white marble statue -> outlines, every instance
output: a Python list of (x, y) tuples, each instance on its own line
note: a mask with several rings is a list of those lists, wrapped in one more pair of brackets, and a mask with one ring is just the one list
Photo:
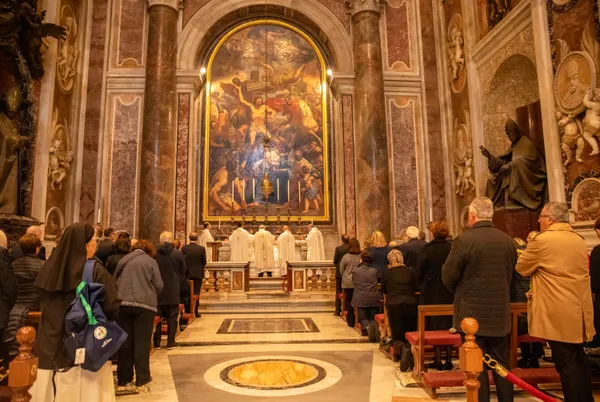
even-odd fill
[(573, 148), (576, 148), (575, 160), (579, 163), (583, 163), (582, 157), (585, 144), (581, 132), (582, 122), (571, 114), (568, 115), (564, 114), (557, 110), (556, 113), (557, 123), (559, 127), (561, 135), (561, 148), (565, 156), (565, 161), (562, 166), (567, 166), (573, 162)]
[(230, 246), (231, 250), (230, 261), (233, 262), (249, 262), (251, 259), (252, 234), (251, 236), (242, 226), (240, 222), (238, 228), (234, 231), (230, 237)]
[(287, 274), (287, 262), (295, 260), (296, 244), (294, 235), (290, 231), (288, 226), (283, 226), (283, 233), (277, 238), (278, 256), (279, 266), (281, 275), (284, 276)]
[(584, 130), (583, 135), (585, 139), (590, 145), (592, 148), (591, 156), (600, 154), (599, 146), (596, 137), (600, 135), (600, 89), (593, 89), (589, 88), (586, 93), (583, 99), (583, 103), (587, 109), (585, 115), (583, 122), (583, 128)]
[(311, 224), (308, 226), (309, 232), (306, 239), (308, 248), (307, 261), (321, 261), (325, 260), (325, 256), (324, 245), (323, 237), (321, 231), (315, 226)]
[(254, 262), (256, 270), (260, 274), (267, 272), (271, 273), (275, 265), (274, 254), (275, 237), (268, 231), (264, 225), (261, 225), (257, 233), (253, 236), (254, 256), (255, 257)]
[(215, 241), (210, 231), (211, 227), (210, 223), (206, 222), (205, 222), (203, 226), (204, 226), (204, 230), (201, 232), (198, 240), (198, 244), (202, 246), (206, 249), (207, 259), (208, 262), (212, 261), (212, 247), (207, 246), (207, 243)]

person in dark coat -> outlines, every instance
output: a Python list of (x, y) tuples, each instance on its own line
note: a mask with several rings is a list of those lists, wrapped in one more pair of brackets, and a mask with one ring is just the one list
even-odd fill
[[(449, 227), (445, 221), (437, 221), (432, 223), (430, 229), (434, 238), (431, 242), (423, 247), (421, 260), (418, 268), (420, 289), (421, 289), (420, 304), (428, 305), (431, 304), (452, 304), (454, 297), (452, 293), (444, 285), (442, 281), (442, 268), (449, 254), (452, 244), (446, 239), (449, 235)], [(438, 317), (426, 317), (426, 330), (448, 330), (453, 327), (453, 320), (451, 316), (440, 316)], [(453, 366), (451, 362), (451, 358), (452, 346), (446, 347), (446, 363), (442, 365), (441, 358), (441, 346), (434, 347), (435, 357), (434, 362), (429, 365), (429, 367), (437, 370), (452, 370)]]
[[(55, 401), (66, 400), (65, 392), (73, 392), (73, 387), (60, 388), (65, 380), (60, 381), (60, 376), (80, 384), (82, 373), (74, 367), (74, 363), (63, 342), (65, 335), (65, 311), (76, 295), (76, 289), (81, 282), (86, 259), (91, 259), (96, 250), (97, 243), (92, 226), (84, 223), (75, 223), (66, 228), (60, 243), (53, 251), (36, 278), (35, 285), (38, 289), (42, 316), (39, 324), (36, 342), (36, 355), (39, 359), (38, 379), (33, 387), (42, 390), (54, 389)], [(120, 305), (117, 295), (117, 287), (114, 279), (99, 262), (95, 262), (92, 280), (105, 286), (105, 299), (101, 306), (109, 319), (116, 318)], [(106, 384), (105, 392), (114, 394), (114, 384), (112, 380), (112, 370), (110, 361), (96, 373), (85, 372), (86, 379), (98, 383)], [(108, 383), (106, 376), (111, 379)], [(76, 380), (73, 376), (79, 376)]]
[[(447, 288), (454, 293), (454, 327), (458, 329), (462, 320), (468, 317), (475, 318), (479, 324), (479, 330), (475, 341), (482, 350), (484, 355), (488, 354), (503, 366), (510, 370), (509, 334), (511, 330), (510, 295), (510, 286), (512, 274), (517, 260), (517, 253), (514, 239), (494, 227), (492, 221), (494, 209), (491, 199), (477, 196), (469, 206), (469, 225), (471, 229), (457, 237), (453, 243), (447, 260), (442, 269), (442, 279)], [(513, 387), (510, 382), (493, 371), (499, 402), (513, 401)], [(490, 401), (488, 374), (485, 370), (478, 376), (481, 386), (478, 392), (480, 402)]]
[(133, 381), (135, 368), (136, 387), (144, 387), (148, 389), (147, 384), (151, 381), (150, 368), (150, 345), (154, 318), (157, 312), (158, 294), (163, 290), (163, 283), (158, 265), (154, 257), (156, 250), (151, 242), (140, 240), (134, 247), (134, 251), (121, 259), (114, 274), (118, 287), (118, 295), (122, 302), (117, 324), (129, 335), (120, 349), (117, 374), (119, 387), (125, 387)]
[(19, 240), (19, 245), (24, 255), (12, 263), (12, 270), (18, 282), (17, 293), (17, 298), (10, 314), (8, 326), (4, 334), (3, 343), (9, 347), (9, 360), (12, 360), (18, 353), (18, 349), (19, 345), (16, 341), (16, 335), (18, 330), (25, 325), (28, 313), (31, 311), (39, 311), (39, 299), (37, 290), (34, 283), (44, 263), (38, 256), (39, 249), (41, 246), (41, 241), (35, 235), (27, 234)]
[(17, 288), (18, 284), (17, 279), (14, 274), (11, 267), (11, 261), (7, 247), (7, 238), (4, 232), (0, 230), (0, 352), (4, 368), (8, 369), (8, 349), (2, 342), (4, 332), (8, 325), (10, 311), (13, 307), (17, 297)]
[[(10, 255), (12, 262), (19, 258), (23, 257), (24, 253), (21, 248), (18, 241), (11, 250)], [(26, 234), (35, 236), (42, 242), (42, 231), (40, 226), (31, 226), (27, 229)], [(45, 246), (41, 245), (36, 255), (40, 260), (45, 261), (46, 259), (46, 251)]]
[(103, 266), (106, 266), (107, 261), (108, 257), (109, 257), (115, 253), (113, 237), (114, 237), (114, 232), (112, 228), (104, 229), (104, 238), (98, 243), (97, 248), (95, 255), (101, 262)]
[(340, 272), (340, 263), (344, 255), (346, 255), (349, 251), (349, 243), (350, 239), (347, 234), (343, 234), (341, 238), (342, 242), (342, 245), (336, 247), (334, 255), (333, 263), (336, 268), (336, 284), (335, 307), (335, 315), (340, 317), (341, 311), (341, 300), (336, 296), (342, 292), (342, 276)]
[[(520, 368), (540, 368), (539, 360), (543, 355), (543, 346), (541, 342), (523, 342), (519, 344), (522, 358), (518, 360), (517, 365)], [(511, 283), (511, 303), (528, 303), (527, 293), (530, 291), (530, 282), (531, 278), (522, 276), (515, 270), (513, 273)], [(518, 335), (528, 334), (528, 329), (527, 314), (521, 314), (518, 318)], [(527, 245), (525, 241), (519, 238), (514, 238), (517, 249), (518, 256), (524, 251)]]
[(419, 267), (420, 261), (422, 257), (422, 249), (428, 243), (424, 240), (420, 239), (421, 233), (418, 228), (414, 226), (407, 227), (406, 234), (410, 240), (403, 244), (398, 247), (402, 253), (404, 258), (404, 262), (406, 266), (413, 268), (418, 275), (420, 274), (417, 271)]
[[(410, 370), (410, 347), (406, 340), (405, 336), (406, 332), (415, 331), (417, 328), (417, 305), (418, 299), (416, 293), (418, 290), (418, 284), (417, 277), (413, 269), (404, 265), (403, 254), (398, 250), (393, 250), (388, 254), (389, 267), (382, 280), (382, 291), (385, 296), (387, 311), (395, 353), (401, 355), (400, 364), (400, 369), (404, 372)], [(406, 347), (407, 351), (403, 352)], [(401, 347), (397, 347), (400, 343)]]
[(353, 271), (353, 281), (354, 291), (352, 299), (352, 306), (358, 308), (358, 319), (361, 324), (363, 336), (366, 336), (370, 325), (377, 325), (374, 321), (374, 317), (380, 310), (380, 293), (378, 286), (377, 270), (371, 266), (373, 260), (373, 256), (368, 250), (364, 250), (361, 254), (361, 264)]
[[(590, 272), (592, 293), (595, 295), (594, 300), (594, 325), (596, 332), (591, 347), (598, 350), (593, 355), (600, 355), (600, 245), (596, 245), (593, 249), (590, 256)], [(594, 229), (598, 237), (600, 238), (600, 218), (595, 221)]]
[[(179, 346), (175, 341), (175, 336), (177, 328), (177, 322), (178, 310), (181, 296), (180, 292), (183, 287), (184, 279), (187, 284), (187, 270), (184, 256), (173, 247), (173, 234), (170, 232), (163, 232), (160, 236), (160, 241), (161, 245), (157, 248), (157, 252), (155, 258), (158, 264), (164, 286), (162, 291), (158, 297), (158, 308), (157, 316), (166, 319), (168, 328), (167, 332), (168, 336), (167, 345), (167, 349), (170, 350)], [(154, 337), (154, 346), (156, 350), (161, 348), (161, 334), (162, 323), (158, 323), (155, 330)]]
[(131, 249), (131, 240), (128, 238), (120, 238), (115, 242), (114, 249), (115, 253), (111, 255), (107, 258), (106, 264), (106, 268), (108, 272), (114, 275), (119, 262), (123, 257), (130, 253)]
[(354, 290), (353, 279), (353, 271), (360, 265), (361, 261), (360, 257), (361, 253), (360, 242), (355, 237), (349, 240), (349, 252), (340, 260), (340, 273), (342, 277), (342, 287), (345, 299), (346, 321), (348, 326), (352, 328), (355, 326), (355, 321), (356, 319), (352, 302)]
[[(182, 247), (181, 251), (185, 257), (187, 267), (189, 274), (189, 279), (194, 280), (194, 295), (199, 295), (201, 291), (202, 283), (204, 276), (204, 269), (207, 263), (206, 248), (198, 244), (198, 239), (199, 237), (197, 233), (193, 232), (189, 236), (190, 243)], [(194, 313), (197, 319), (202, 315), (198, 312), (200, 300), (199, 299), (194, 307)]]
[(389, 246), (383, 233), (379, 231), (374, 231), (371, 237), (371, 244), (367, 250), (373, 255), (373, 261), (371, 266), (377, 270), (377, 277), (379, 282), (381, 282), (382, 275), (387, 271), (388, 261), (387, 257), (391, 249)]

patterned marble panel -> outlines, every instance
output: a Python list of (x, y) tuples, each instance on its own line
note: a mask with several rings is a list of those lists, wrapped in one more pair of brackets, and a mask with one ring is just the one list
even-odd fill
[(80, 203), (80, 219), (85, 222), (92, 223), (96, 198), (96, 180), (98, 157), (98, 147), (100, 120), (102, 116), (101, 110), (102, 85), (104, 73), (104, 55), (107, 12), (107, 2), (100, 1), (94, 3), (92, 19), (91, 46), (89, 60), (89, 72), (87, 92), (84, 141), (82, 160), (82, 173)]
[(347, 234), (351, 236), (356, 236), (356, 212), (355, 189), (355, 169), (353, 127), (353, 107), (351, 95), (344, 95), (342, 101), (343, 128), (344, 148), (344, 164), (345, 180), (344, 184), (345, 192), (345, 209), (346, 213), (345, 218), (346, 220)]
[(348, 16), (347, 0), (317, 0), (321, 3), (327, 7), (340, 21), (348, 32), (350, 28)]
[(137, 202), (135, 181), (137, 169), (138, 151), (138, 145), (141, 129), (141, 122), (142, 100), (141, 96), (123, 95), (114, 98), (114, 117), (112, 131), (112, 149), (110, 181), (110, 225), (117, 229), (134, 233)]
[(529, 24), (516, 38), (497, 50), (492, 57), (478, 68), (479, 72), (482, 104), (484, 145), (495, 155), (503, 154), (510, 147), (510, 142), (504, 133), (504, 125), (507, 114), (516, 119), (516, 108), (532, 103), (539, 99), (537, 75), (535, 64), (535, 51), (532, 28)]
[(175, 210), (176, 220), (175, 224), (176, 228), (176, 237), (185, 238), (186, 231), (188, 176), (188, 154), (189, 132), (190, 104), (190, 94), (179, 94), (178, 119), (177, 150), (176, 185), (176, 189)]
[(147, 0), (120, 0), (120, 18), (119, 25), (117, 29), (117, 45), (116, 64), (120, 67), (140, 67), (144, 65), (143, 59), (145, 44), (145, 36), (144, 27), (146, 19), (144, 17), (145, 11), (147, 4)]
[(401, 72), (412, 71), (412, 51), (411, 46), (412, 42), (411, 35), (411, 28), (409, 14), (409, 7), (410, 5), (408, 0), (389, 0), (385, 4), (386, 29), (387, 51), (387, 63), (386, 68)]
[(416, 146), (416, 131), (415, 102), (404, 98), (394, 97), (387, 97), (386, 102), (388, 106), (388, 133), (390, 140), (392, 152), (393, 192), (393, 212), (394, 210), (392, 233), (397, 238), (402, 230), (409, 226), (419, 224), (418, 176)]
[[(430, 172), (433, 213), (433, 219), (440, 219), (446, 216), (444, 163), (440, 163), (443, 159), (442, 135), (440, 122), (441, 118), (439, 96), (436, 52), (432, 50), (423, 52), (423, 65), (425, 81), (425, 90), (427, 109), (427, 121), (429, 144)], [(425, 1), (420, 3), (420, 12), (422, 32), (422, 43), (423, 49), (435, 49), (436, 44), (435, 37), (433, 15), (433, 1)]]
[(311, 318), (285, 318), (237, 319), (233, 319), (225, 319), (218, 330), (217, 334), (248, 334), (255, 333), (259, 334), (266, 333), (293, 333), (316, 332), (321, 332)]
[(188, 0), (184, 2), (184, 8), (183, 23), (184, 27), (199, 9), (211, 1), (212, 0)]

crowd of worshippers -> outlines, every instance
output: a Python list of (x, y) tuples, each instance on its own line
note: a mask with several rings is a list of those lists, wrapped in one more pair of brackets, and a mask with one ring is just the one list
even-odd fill
[[(469, 206), (468, 229), (452, 240), (447, 222), (441, 221), (433, 222), (430, 227), (432, 238), (428, 244), (417, 227), (409, 227), (406, 232), (408, 240), (388, 243), (381, 232), (374, 232), (362, 248), (358, 240), (344, 235), (335, 255), (337, 293), (344, 293), (347, 325), (353, 328), (359, 320), (364, 336), (377, 325), (373, 318), (386, 306), (392, 339), (381, 338), (383, 345), (393, 345), (403, 372), (413, 368), (412, 355), (405, 334), (417, 329), (417, 305), (422, 304), (454, 304), (454, 317), (426, 317), (425, 330), (446, 330), (456, 333), (463, 318), (474, 317), (480, 325), (475, 341), (481, 349), (506, 368), (510, 368), (509, 335), (511, 331), (511, 303), (528, 302), (528, 313), (518, 319), (518, 332), (547, 342), (552, 356), (544, 356), (545, 351), (543, 342), (520, 343), (521, 357), (518, 361), (519, 368), (540, 368), (540, 359), (553, 362), (560, 376), (566, 401), (593, 401), (591, 368), (600, 358), (600, 337), (596, 335), (595, 326), (600, 329), (600, 297), (591, 298), (600, 292), (600, 245), (595, 247), (589, 257), (586, 242), (569, 224), (569, 209), (566, 203), (552, 202), (545, 205), (539, 216), (540, 231), (530, 233), (527, 239), (513, 239), (493, 225), (494, 208), (491, 199), (479, 196)], [(451, 347), (436, 346), (434, 360), (428, 368), (439, 370), (452, 370)], [(513, 385), (493, 371), (499, 401), (513, 401)], [(488, 375), (485, 371), (480, 376), (479, 401), (488, 401), (490, 393)], [(600, 218), (593, 227), (600, 238)], [(336, 315), (340, 315), (341, 306), (336, 304)]]
[[(167, 320), (167, 350), (178, 348), (175, 338), (178, 325), (185, 330), (184, 321), (178, 322), (180, 303), (189, 308), (189, 280), (194, 280), (194, 294), (199, 294), (207, 258), (205, 243), (212, 240), (210, 225), (206, 224), (203, 232), (189, 234), (189, 244), (184, 246), (169, 232), (162, 232), (158, 246), (147, 240), (134, 240), (125, 232), (78, 223), (66, 228), (57, 240), (57, 244), (47, 261), (40, 226), (30, 227), (9, 252), (5, 233), (0, 230), (0, 322), (1, 370), (5, 371), (18, 353), (17, 330), (25, 325), (29, 312), (42, 311), (34, 353), (39, 359), (38, 378), (32, 389), (33, 401), (78, 401), (113, 400), (115, 393), (112, 370), (109, 362), (98, 372), (83, 371), (68, 354), (63, 341), (65, 334), (65, 311), (75, 297), (77, 288), (80, 284), (85, 263), (90, 259), (94, 260), (93, 281), (104, 285), (106, 292), (103, 309), (108, 318), (115, 321), (129, 336), (118, 352), (117, 381), (122, 390), (133, 388), (139, 393), (149, 392), (151, 341), (156, 349), (161, 349), (161, 321), (157, 326), (152, 336), (156, 316)], [(200, 317), (198, 301), (193, 307), (195, 316)]]

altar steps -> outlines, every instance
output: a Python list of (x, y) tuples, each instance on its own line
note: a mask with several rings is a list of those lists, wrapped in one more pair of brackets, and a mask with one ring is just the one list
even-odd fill
[(251, 290), (245, 294), (237, 296), (231, 295), (225, 298), (211, 299), (210, 298), (200, 299), (200, 313), (205, 314), (248, 313), (333, 313), (335, 308), (334, 292), (326, 292), (302, 295), (300, 296), (285, 292), (280, 289), (251, 289)]
[(283, 291), (282, 286), (285, 278), (266, 277), (260, 278), (250, 278), (249, 284), (249, 288), (250, 292), (254, 291), (258, 291), (273, 290)]

